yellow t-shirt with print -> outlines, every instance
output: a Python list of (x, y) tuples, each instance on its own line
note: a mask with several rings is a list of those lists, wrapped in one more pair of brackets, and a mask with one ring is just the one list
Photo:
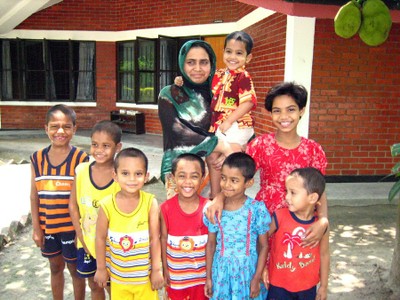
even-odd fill
[(107, 197), (101, 201), (101, 205), (109, 222), (108, 232), (106, 242), (106, 264), (109, 271), (112, 282), (123, 284), (144, 284), (148, 282), (151, 267), (150, 258), (149, 214), (154, 195), (140, 190), (140, 198), (139, 203), (135, 210), (130, 213), (125, 213), (119, 210), (115, 201), (115, 195)]
[[(80, 223), (83, 235), (84, 241), (90, 253), (94, 258), (96, 257), (95, 250), (96, 222), (97, 222), (98, 210), (100, 206), (99, 201), (109, 195), (115, 195), (120, 189), (119, 184), (112, 179), (106, 186), (99, 187), (93, 182), (91, 172), (90, 166), (96, 162), (86, 162), (78, 165), (76, 169), (76, 197), (80, 215)], [(78, 240), (77, 248), (82, 248), (82, 243)]]

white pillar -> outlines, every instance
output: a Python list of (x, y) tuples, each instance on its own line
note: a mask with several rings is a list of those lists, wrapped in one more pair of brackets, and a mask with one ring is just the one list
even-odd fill
[(287, 16), (286, 46), (285, 57), (285, 68), (284, 81), (293, 81), (304, 86), (308, 92), (308, 100), (306, 110), (298, 126), (298, 134), (305, 137), (308, 137), (309, 127), (309, 115), (310, 99), (313, 57), (314, 40), (315, 26), (315, 18), (301, 17)]

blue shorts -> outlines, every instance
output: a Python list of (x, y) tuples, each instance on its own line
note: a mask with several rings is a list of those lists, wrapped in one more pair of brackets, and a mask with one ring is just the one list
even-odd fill
[(96, 259), (89, 254), (85, 252), (84, 248), (79, 248), (77, 252), (77, 270), (79, 277), (84, 278), (92, 277), (94, 276), (97, 269), (96, 263)]
[(71, 232), (65, 232), (54, 234), (45, 235), (44, 247), (41, 250), (43, 257), (50, 258), (55, 257), (62, 254), (64, 259), (67, 263), (76, 263), (77, 255), (77, 251), (75, 243), (75, 231)]
[(313, 287), (307, 290), (305, 290), (297, 292), (291, 292), (286, 290), (286, 289), (270, 285), (268, 291), (268, 295), (267, 300), (315, 300), (316, 296), (316, 286)]

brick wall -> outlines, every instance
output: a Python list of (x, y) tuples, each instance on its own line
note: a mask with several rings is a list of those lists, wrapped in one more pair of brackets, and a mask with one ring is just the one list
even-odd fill
[[(400, 24), (394, 24), (387, 42), (379, 47), (367, 47), (357, 36), (347, 41), (338, 37), (333, 32), (333, 20), (318, 19), (316, 23), (315, 43), (312, 79), (310, 123), (310, 137), (320, 143), (325, 150), (329, 161), (327, 175), (387, 175), (396, 160), (390, 156), (389, 145), (400, 141), (400, 82), (399, 75)], [(236, 20), (235, 14), (241, 15), (244, 9), (252, 10), (251, 6), (244, 6), (233, 1), (215, 1), (213, 9), (209, 9), (209, 2), (192, 1), (189, 10), (179, 14), (183, 1), (166, 1), (170, 7), (154, 7), (150, 1), (136, 2), (114, 1), (113, 6), (107, 1), (65, 0), (59, 4), (33, 15), (19, 27), (27, 29), (57, 29), (106, 30), (117, 30), (164, 26), (169, 25), (166, 16), (176, 15), (176, 23), (170, 25), (186, 25), (198, 22), (208, 23), (211, 12), (213, 18), (228, 21)], [(247, 67), (253, 77), (258, 97), (258, 107), (254, 114), (256, 121), (256, 134), (274, 131), (269, 116), (263, 107), (265, 95), (270, 87), (283, 80), (284, 70), (286, 15), (276, 14), (246, 29), (253, 36), (255, 43), (252, 62)], [(97, 56), (97, 108), (75, 108), (78, 116), (78, 127), (83, 128), (91, 128), (95, 121), (109, 117), (109, 111), (115, 109), (116, 85), (115, 43), (97, 42), (96, 46)], [(2, 128), (43, 128), (44, 116), (49, 107), (16, 107), (6, 106), (0, 107), (2, 116)], [(161, 128), (157, 110), (138, 109), (146, 114), (146, 132), (161, 134)], [(138, 9), (118, 20), (118, 14), (128, 9), (128, 4)], [(144, 15), (134, 21), (135, 13)], [(186, 17), (197, 10), (198, 16)], [(132, 27), (133, 21), (138, 27)], [(215, 10), (215, 5), (222, 5)]]
[(121, 0), (109, 1), (87, 0), (65, 0), (60, 3), (52, 6), (33, 15), (17, 27), (17, 29), (64, 30), (82, 30), (113, 31), (185, 25), (207, 24), (212, 22), (217, 19), (221, 19), (225, 22), (237, 21), (239, 10), (238, 8), (251, 7), (233, 0), (203, 1), (193, 0), (157, 1), (139, 0), (131, 1)]
[(378, 47), (368, 47), (357, 36), (348, 40), (337, 37), (333, 29), (333, 20), (317, 20), (315, 42), (312, 85), (311, 95), (312, 99), (310, 127), (310, 137), (316, 140), (323, 145), (329, 160), (328, 174), (343, 175), (384, 175), (389, 173), (395, 161), (390, 155), (389, 145), (400, 141), (400, 132), (399, 128), (400, 120), (400, 67), (398, 63), (400, 59), (400, 24), (393, 24), (388, 40), (382, 45)]
[(286, 15), (275, 14), (270, 17), (246, 29), (246, 31), (252, 36), (254, 41), (253, 56), (252, 60), (246, 67), (253, 79), (256, 91), (258, 103), (257, 107), (254, 113), (255, 121), (255, 130), (256, 134), (270, 132), (274, 130), (269, 114), (264, 108), (265, 96), (270, 88), (284, 79), (284, 70), (286, 34)]
[[(327, 174), (337, 176), (382, 176), (388, 174), (395, 163), (395, 159), (390, 156), (389, 145), (400, 141), (400, 76), (399, 58), (400, 25), (394, 23), (388, 41), (379, 47), (368, 47), (357, 37), (347, 40), (337, 37), (333, 30), (333, 20), (317, 20), (312, 79), (309, 137), (317, 141), (323, 146), (329, 162)], [(258, 107), (254, 114), (256, 121), (256, 135), (274, 131), (270, 117), (264, 108), (264, 98), (270, 87), (284, 79), (284, 69), (286, 16), (276, 14), (246, 29), (254, 37), (255, 46), (253, 52), (253, 59), (247, 67), (254, 81), (258, 98)]]

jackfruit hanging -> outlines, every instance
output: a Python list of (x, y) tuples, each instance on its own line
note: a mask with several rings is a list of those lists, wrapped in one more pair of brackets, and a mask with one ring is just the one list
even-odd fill
[(389, 35), (392, 23), (390, 11), (383, 1), (379, 0), (352, 0), (341, 7), (337, 13), (334, 20), (334, 25), (335, 33), (339, 36), (347, 39), (353, 37), (358, 32), (361, 40), (366, 44), (370, 46), (378, 46), (385, 42)]
[(368, 0), (363, 3), (362, 12), (362, 21), (361, 26), (359, 32), (359, 36), (361, 40), (365, 43), (370, 46), (376, 46), (380, 45), (385, 42), (389, 35), (390, 30), (392, 25), (392, 21), (389, 9), (382, 0)]
[(361, 13), (359, 5), (356, 1), (350, 1), (342, 6), (337, 13), (334, 19), (334, 25), (335, 33), (339, 36), (346, 39), (353, 37), (358, 31), (360, 27), (361, 23)]

